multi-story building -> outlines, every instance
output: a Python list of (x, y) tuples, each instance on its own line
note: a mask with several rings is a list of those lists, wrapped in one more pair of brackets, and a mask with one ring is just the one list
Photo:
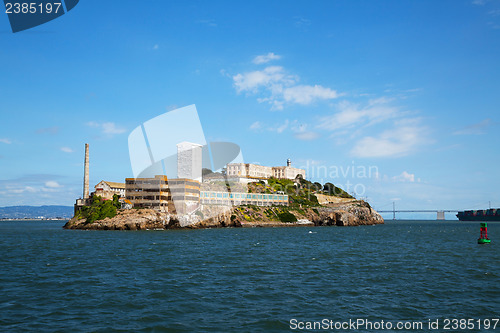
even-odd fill
[(126, 178), (125, 185), (126, 195), (126, 199), (129, 200), (134, 208), (151, 208), (163, 212), (173, 212), (175, 208), (173, 204), (167, 177), (162, 175), (158, 175), (153, 178)]
[(125, 197), (125, 183), (111, 182), (103, 180), (96, 185), (94, 186), (95, 190), (94, 195), (99, 196), (106, 200), (112, 200), (115, 193), (116, 194), (120, 197), (120, 198)]
[(192, 212), (199, 206), (200, 198), (200, 182), (195, 180), (187, 179), (168, 179), (163, 175), (158, 175), (153, 178), (127, 178), (125, 183), (126, 187), (126, 199), (129, 200), (134, 208), (150, 208), (165, 212), (184, 214)]

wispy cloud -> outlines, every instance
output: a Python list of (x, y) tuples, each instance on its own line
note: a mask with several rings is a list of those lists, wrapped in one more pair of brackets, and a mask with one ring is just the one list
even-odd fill
[(312, 86), (304, 85), (299, 85), (291, 87), (285, 88), (283, 92), (283, 97), (286, 102), (295, 103), (305, 105), (311, 104), (314, 100), (325, 100), (338, 98), (339, 94), (334, 90), (317, 85)]
[(73, 191), (55, 180), (62, 177), (55, 175), (33, 174), (13, 179), (0, 179), (0, 200), (4, 205), (15, 204), (17, 205), (22, 204), (56, 204), (68, 199), (63, 194), (73, 193)]
[(399, 182), (415, 182), (415, 174), (408, 173), (407, 171), (403, 171), (400, 175), (392, 177), (393, 180)]
[(390, 104), (392, 100), (384, 97), (370, 100), (365, 105), (355, 104), (348, 101), (343, 101), (338, 104), (336, 108), (339, 111), (331, 115), (325, 116), (320, 118), (319, 128), (325, 129), (333, 131), (341, 129), (364, 126), (370, 126), (388, 119), (399, 117), (403, 114), (400, 109)]
[(303, 28), (307, 26), (311, 25), (311, 20), (301, 17), (296, 17), (298, 16), (294, 17), (294, 23), (296, 27)]
[(45, 187), (50, 188), (57, 188), (64, 187), (57, 182), (55, 181), (48, 181), (46, 182), (45, 183)]
[(74, 152), (74, 150), (68, 147), (61, 147), (60, 150), (66, 153), (70, 153)]
[(488, 0), (473, 0), (472, 3), (472, 4), (477, 5), (485, 5)]
[(255, 121), (255, 122), (251, 124), (249, 128), (252, 130), (258, 130), (262, 128), (263, 126), (261, 122), (259, 121)]
[(158, 50), (159, 48), (159, 44), (155, 44), (153, 47), (153, 50)]
[(12, 144), (12, 141), (10, 139), (6, 138), (0, 138), (0, 143), (11, 144)]
[(59, 127), (55, 126), (53, 127), (41, 128), (37, 130), (36, 131), (37, 134), (47, 134), (54, 135), (58, 133), (60, 129)]
[(491, 119), (485, 119), (479, 123), (474, 124), (470, 125), (458, 130), (453, 133), (455, 135), (478, 135), (485, 134), (487, 129), (492, 123)]
[(298, 139), (300, 140), (307, 141), (311, 141), (316, 139), (319, 137), (319, 133), (318, 133), (314, 131), (308, 130), (308, 125), (306, 124), (299, 124), (301, 125), (296, 125), (292, 126), (293, 136)]
[(102, 133), (107, 135), (110, 136), (123, 133), (127, 130), (124, 128), (119, 126), (112, 122), (102, 122), (104, 123), (94, 122), (92, 121), (87, 123), (87, 126), (98, 128), (102, 131)]
[(496, 10), (492, 10), (487, 13), (491, 16), (497, 17), (495, 16), (500, 16), (500, 9), (494, 9)]
[(245, 92), (249, 94), (260, 94), (264, 96), (256, 98), (259, 103), (268, 103), (272, 105), (272, 110), (282, 110), (286, 104), (293, 104), (308, 105), (319, 100), (331, 100), (339, 97), (340, 95), (337, 91), (320, 85), (298, 85), (299, 77), (286, 72), (284, 68), (280, 66), (268, 66), (262, 70), (240, 73), (232, 77), (234, 86), (238, 93)]
[(297, 139), (307, 141), (314, 140), (319, 137), (319, 133), (308, 129), (310, 125), (306, 124), (301, 124), (296, 120), (291, 121), (285, 118), (284, 122), (273, 125), (275, 126), (270, 126), (260, 121), (256, 121), (249, 126), (251, 130), (259, 132), (263, 130), (280, 134), (285, 133), (285, 131), (291, 132), (293, 136)]
[(276, 127), (275, 130), (277, 133), (281, 133), (285, 131), (287, 128), (289, 124), (289, 120), (287, 118), (284, 123), (281, 125)]
[(281, 59), (281, 56), (277, 55), (272, 52), (267, 53), (269, 54), (264, 55), (260, 55), (255, 57), (252, 62), (255, 64), (262, 64), (267, 63), (273, 60), (277, 60)]
[(351, 151), (351, 155), (358, 157), (395, 157), (404, 156), (415, 151), (415, 149), (422, 145), (431, 142), (428, 138), (428, 129), (420, 124), (420, 120), (417, 118), (413, 119), (404, 119), (395, 122), (395, 128), (383, 132), (377, 136), (368, 136), (364, 137), (357, 142)]

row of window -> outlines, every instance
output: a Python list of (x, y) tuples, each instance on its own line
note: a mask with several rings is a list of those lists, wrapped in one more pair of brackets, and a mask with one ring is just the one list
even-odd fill
[(201, 192), (200, 194), (201, 198), (221, 198), (242, 199), (265, 200), (276, 200), (283, 201), (288, 200), (288, 196), (286, 195), (263, 194), (257, 194), (235, 193), (212, 192), (211, 192)]
[(127, 196), (126, 199), (131, 200), (171, 200), (171, 197), (169, 196)]

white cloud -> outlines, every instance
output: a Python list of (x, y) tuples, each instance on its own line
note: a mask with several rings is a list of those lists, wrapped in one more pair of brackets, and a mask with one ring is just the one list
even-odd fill
[(58, 188), (63, 187), (60, 184), (55, 181), (49, 181), (45, 182), (45, 187), (50, 188)]
[(415, 182), (415, 175), (413, 174), (408, 173), (407, 171), (403, 171), (400, 175), (392, 177), (392, 178), (394, 181), (403, 182)]
[(282, 133), (288, 126), (289, 124), (289, 120), (287, 120), (289, 119), (285, 120), (284, 124), (276, 128), (276, 132), (278, 133)]
[(477, 5), (483, 5), (489, 0), (473, 0), (472, 3), (472, 4)]
[(291, 84), (295, 83), (297, 79), (295, 77), (286, 74), (283, 67), (279, 66), (270, 66), (261, 71), (253, 71), (242, 74), (238, 74), (233, 77), (234, 84), (238, 92), (244, 92), (244, 91), (256, 93), (260, 88), (265, 87), (269, 90), (277, 92), (282, 89), (282, 84)]
[(118, 126), (114, 123), (110, 122), (107, 122), (102, 124), (102, 128), (104, 133), (109, 134), (120, 134), (125, 132), (126, 130), (123, 128)]
[(337, 98), (340, 94), (334, 90), (318, 85), (296, 85), (299, 80), (298, 76), (286, 73), (285, 69), (280, 66), (269, 66), (264, 69), (235, 75), (232, 77), (234, 85), (238, 93), (245, 92), (255, 94), (262, 93), (266, 96), (257, 98), (259, 103), (267, 102), (272, 105), (272, 110), (282, 110), (285, 104), (296, 104), (307, 105), (319, 100), (328, 100)]
[(71, 153), (75, 151), (74, 150), (68, 147), (61, 147), (60, 150), (67, 153)]
[(339, 95), (336, 91), (329, 88), (326, 88), (319, 85), (310, 86), (306, 85), (298, 85), (291, 87), (285, 88), (283, 92), (283, 97), (286, 102), (296, 103), (299, 104), (306, 105), (310, 104), (314, 101), (320, 99), (336, 99)]
[(267, 63), (273, 60), (277, 60), (281, 59), (281, 56), (277, 55), (272, 52), (267, 53), (269, 54), (264, 55), (260, 55), (255, 57), (252, 62), (255, 64), (260, 64)]
[(11, 144), (12, 142), (12, 141), (6, 138), (0, 138), (0, 143)]
[(479, 123), (473, 124), (456, 131), (452, 134), (456, 135), (478, 135), (485, 134), (486, 130), (492, 123), (491, 119), (485, 119)]
[(258, 121), (255, 121), (255, 122), (251, 124), (249, 128), (252, 130), (257, 130), (262, 128), (262, 123)]
[(379, 98), (368, 101), (367, 105), (362, 106), (345, 101), (340, 102), (337, 106), (338, 112), (332, 115), (326, 116), (321, 118), (318, 127), (323, 129), (332, 130), (351, 128), (351, 127), (364, 125), (369, 126), (391, 118), (399, 117), (401, 114), (400, 110), (396, 107), (387, 104), (392, 100), (385, 98)]
[(118, 126), (115, 123), (111, 122), (97, 123), (99, 122), (88, 122), (87, 125), (91, 127), (98, 128), (100, 128), (104, 134), (111, 135), (120, 134), (125, 132), (126, 130), (125, 128)]
[(378, 137), (367, 136), (358, 141), (351, 151), (351, 155), (358, 157), (393, 157), (406, 155), (413, 151), (419, 146), (429, 142), (427, 138), (427, 129), (419, 124), (419, 119), (407, 119), (395, 122), (395, 128), (393, 129), (382, 132)]

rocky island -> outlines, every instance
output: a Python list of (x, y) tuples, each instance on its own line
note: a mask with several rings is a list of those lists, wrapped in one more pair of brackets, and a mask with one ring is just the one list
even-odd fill
[(286, 166), (269, 167), (246, 163), (228, 163), (220, 173), (201, 167), (202, 153), (202, 146), (188, 142), (177, 143), (177, 178), (170, 179), (163, 175), (158, 175), (134, 178), (126, 178), (124, 183), (102, 181), (97, 184), (93, 193), (89, 195), (89, 145), (85, 144), (84, 185), (83, 198), (77, 199), (74, 208), (74, 216), (64, 225), (64, 229), (105, 230), (156, 230), (186, 228), (253, 227), (309, 226), (349, 226), (383, 224), (385, 220), (364, 200), (356, 200), (353, 196), (331, 183), (312, 182), (305, 179), (305, 170), (292, 167), (288, 158)]
[[(155, 230), (188, 228), (192, 229), (230, 227), (279, 227), (302, 226), (350, 226), (384, 224), (384, 220), (367, 202), (355, 199), (338, 188), (334, 188), (338, 195), (329, 195), (324, 192), (312, 194), (310, 190), (294, 187), (295, 193), (290, 195), (290, 206), (265, 206), (245, 205), (228, 207), (224, 206), (203, 206), (194, 214), (173, 214), (145, 208), (139, 209), (119, 209), (111, 216), (100, 219), (98, 213), (94, 219), (89, 219), (90, 214), (86, 216), (78, 214), (66, 223), (64, 228), (69, 229), (104, 230)], [(270, 185), (256, 183), (248, 185), (248, 191), (255, 193), (263, 193), (270, 190)], [(111, 201), (105, 201), (102, 210), (111, 210)], [(307, 181), (302, 182), (308, 185)]]

